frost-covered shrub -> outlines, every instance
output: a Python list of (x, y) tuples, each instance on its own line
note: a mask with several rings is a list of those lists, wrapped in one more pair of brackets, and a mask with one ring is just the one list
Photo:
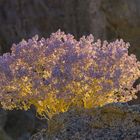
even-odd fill
[(58, 30), (56, 33), (52, 33), (50, 37), (46, 39), (44, 38), (38, 39), (38, 35), (27, 41), (23, 40), (18, 44), (14, 44), (11, 49), (11, 53), (7, 53), (0, 57), (0, 100), (1, 104), (4, 109), (12, 109), (17, 108), (26, 110), (32, 105), (36, 106), (37, 112), (41, 115), (48, 115), (49, 119), (55, 114), (67, 111), (69, 108), (74, 106), (79, 107), (90, 108), (104, 105), (105, 104), (113, 102), (126, 102), (136, 97), (135, 94), (138, 90), (132, 86), (133, 84), (140, 75), (140, 64), (134, 54), (128, 55), (128, 50), (129, 44), (124, 42), (121, 40), (116, 40), (115, 42), (109, 43), (107, 41), (101, 42), (100, 40), (94, 41), (94, 37), (90, 35), (86, 37), (84, 36), (78, 41), (71, 35)]

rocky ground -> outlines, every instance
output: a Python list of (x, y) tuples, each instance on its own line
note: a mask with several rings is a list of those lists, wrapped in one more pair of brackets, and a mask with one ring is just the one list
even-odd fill
[(119, 103), (115, 104), (109, 104), (95, 110), (86, 110), (84, 114), (83, 111), (78, 112), (72, 111), (62, 114), (53, 119), (53, 126), (58, 126), (55, 131), (50, 129), (50, 135), (47, 135), (47, 136), (45, 140), (51, 139), (50, 140), (99, 140), (139, 140), (140, 138), (140, 106), (138, 105), (129, 106), (128, 104), (123, 104)]
[[(35, 122), (35, 119), (30, 111), (25, 113), (19, 112), (15, 114), (18, 114), (16, 119), (12, 116), (7, 116), (5, 112), (1, 111), (1, 117), (0, 121), (1, 125), (0, 132), (0, 140), (28, 140), (31, 136), (32, 135), (32, 139), (30, 140), (140, 140), (140, 105), (131, 105), (131, 106), (126, 103), (112, 103), (114, 104), (109, 104), (104, 106), (100, 108), (87, 110), (72, 110), (68, 112), (55, 116), (48, 124), (50, 127), (47, 126), (47, 121), (43, 120), (36, 120)], [(11, 117), (7, 121), (6, 117)], [(48, 127), (47, 131), (42, 128), (47, 128)], [(14, 124), (8, 124), (8, 122), (11, 123), (16, 123)], [(14, 119), (10, 121), (9, 122), (10, 119)], [(39, 129), (43, 131), (38, 131)]]

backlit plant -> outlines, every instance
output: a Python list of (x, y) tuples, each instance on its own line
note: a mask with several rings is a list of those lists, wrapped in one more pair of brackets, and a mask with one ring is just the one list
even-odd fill
[(0, 101), (3, 108), (12, 110), (13, 108), (28, 110), (32, 104), (36, 107), (38, 114), (45, 116), (47, 115), (50, 119), (54, 115), (66, 111), (73, 106), (87, 108), (91, 108), (104, 105), (105, 104), (113, 102), (126, 102), (136, 97), (137, 88), (133, 87), (134, 82), (140, 75), (140, 64), (134, 54), (128, 55), (128, 50), (129, 44), (124, 42), (123, 40), (117, 40), (111, 43), (106, 41), (102, 42), (100, 40), (94, 41), (94, 37), (90, 35), (86, 37), (84, 36), (78, 41), (71, 35), (58, 30), (56, 33), (52, 33), (50, 37), (46, 39), (44, 38), (38, 39), (38, 35), (27, 41), (23, 40), (18, 44), (14, 44), (11, 49), (11, 53), (6, 53), (0, 56)]

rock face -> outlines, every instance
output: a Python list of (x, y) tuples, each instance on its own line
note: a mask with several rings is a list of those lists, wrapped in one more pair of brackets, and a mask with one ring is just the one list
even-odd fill
[(129, 41), (133, 47), (131, 48), (131, 52), (136, 53), (138, 58), (140, 58), (140, 47), (139, 49), (140, 43), (140, 38), (139, 40), (140, 34), (140, 0), (116, 0), (118, 1), (110, 0), (105, 0), (107, 1), (101, 0), (66, 0), (46, 0), (15, 0), (9, 1), (1, 0), (0, 5), (0, 44), (2, 47), (2, 52), (6, 52), (10, 50), (11, 45), (15, 42), (19, 42), (23, 38), (29, 38), (36, 34), (40, 36), (49, 37), (50, 33), (55, 32), (60, 28), (60, 29), (73, 34), (78, 38), (82, 36), (82, 35), (86, 35), (91, 33), (97, 38), (105, 39), (109, 40), (113, 40), (117, 38), (122, 38), (126, 41)]
[[(109, 104), (95, 110), (89, 110), (78, 112), (72, 111), (59, 115), (54, 118), (53, 119), (51, 123), (52, 124), (53, 124), (51, 129), (50, 127), (49, 135), (46, 136), (45, 140), (74, 140), (136, 140), (140, 139), (140, 105), (136, 105), (130, 106), (127, 104), (115, 103), (117, 104)], [(39, 138), (36, 140), (40, 140)]]
[(129, 41), (132, 46), (132, 47), (130, 50), (130, 52), (135, 53), (140, 60), (140, 25), (140, 1), (138, 0), (130, 1), (132, 0), (119, 0), (115, 1), (111, 0), (106, 0), (108, 1), (103, 1), (101, 5), (101, 8), (104, 13), (106, 20), (106, 32), (107, 38), (111, 39), (118, 38), (122, 38), (126, 40), (127, 41)]
[(19, 42), (22, 38), (27, 38), (31, 37), (36, 34), (38, 34), (41, 36), (47, 37), (49, 35), (53, 32), (57, 31), (59, 28), (67, 32), (68, 32), (72, 33), (78, 37), (82, 34), (88, 33), (89, 29), (87, 28), (88, 22), (86, 18), (88, 18), (87, 13), (88, 2), (84, 2), (84, 0), (81, 0), (81, 2), (73, 0), (68, 1), (62, 0), (47, 0), (49, 1), (43, 0), (25, 0), (19, 1), (21, 0), (8, 1), (2, 0), (0, 4), (0, 10), (1, 8), (0, 17), (0, 25), (1, 23), (0, 32), (0, 44), (1, 44), (3, 48), (2, 49), (3, 52), (9, 51), (11, 44), (15, 42)]

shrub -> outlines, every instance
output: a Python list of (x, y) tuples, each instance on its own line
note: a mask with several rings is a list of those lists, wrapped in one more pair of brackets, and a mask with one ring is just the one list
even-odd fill
[(23, 40), (18, 44), (12, 44), (11, 53), (6, 53), (0, 56), (0, 101), (3, 108), (11, 110), (15, 108), (28, 110), (33, 104), (36, 108), (39, 115), (51, 117), (55, 114), (66, 111), (73, 106), (87, 108), (91, 108), (104, 105), (105, 104), (113, 102), (126, 102), (136, 97), (137, 89), (133, 87), (134, 82), (140, 75), (140, 63), (133, 54), (129, 55), (128, 52), (129, 43), (125, 43), (122, 39), (109, 43), (107, 41), (101, 42), (100, 40), (94, 41), (94, 37), (90, 35), (86, 37), (84, 36), (78, 41), (71, 35), (58, 30), (56, 33), (52, 33), (50, 37), (46, 39), (44, 38), (38, 39), (38, 35), (27, 41)]

